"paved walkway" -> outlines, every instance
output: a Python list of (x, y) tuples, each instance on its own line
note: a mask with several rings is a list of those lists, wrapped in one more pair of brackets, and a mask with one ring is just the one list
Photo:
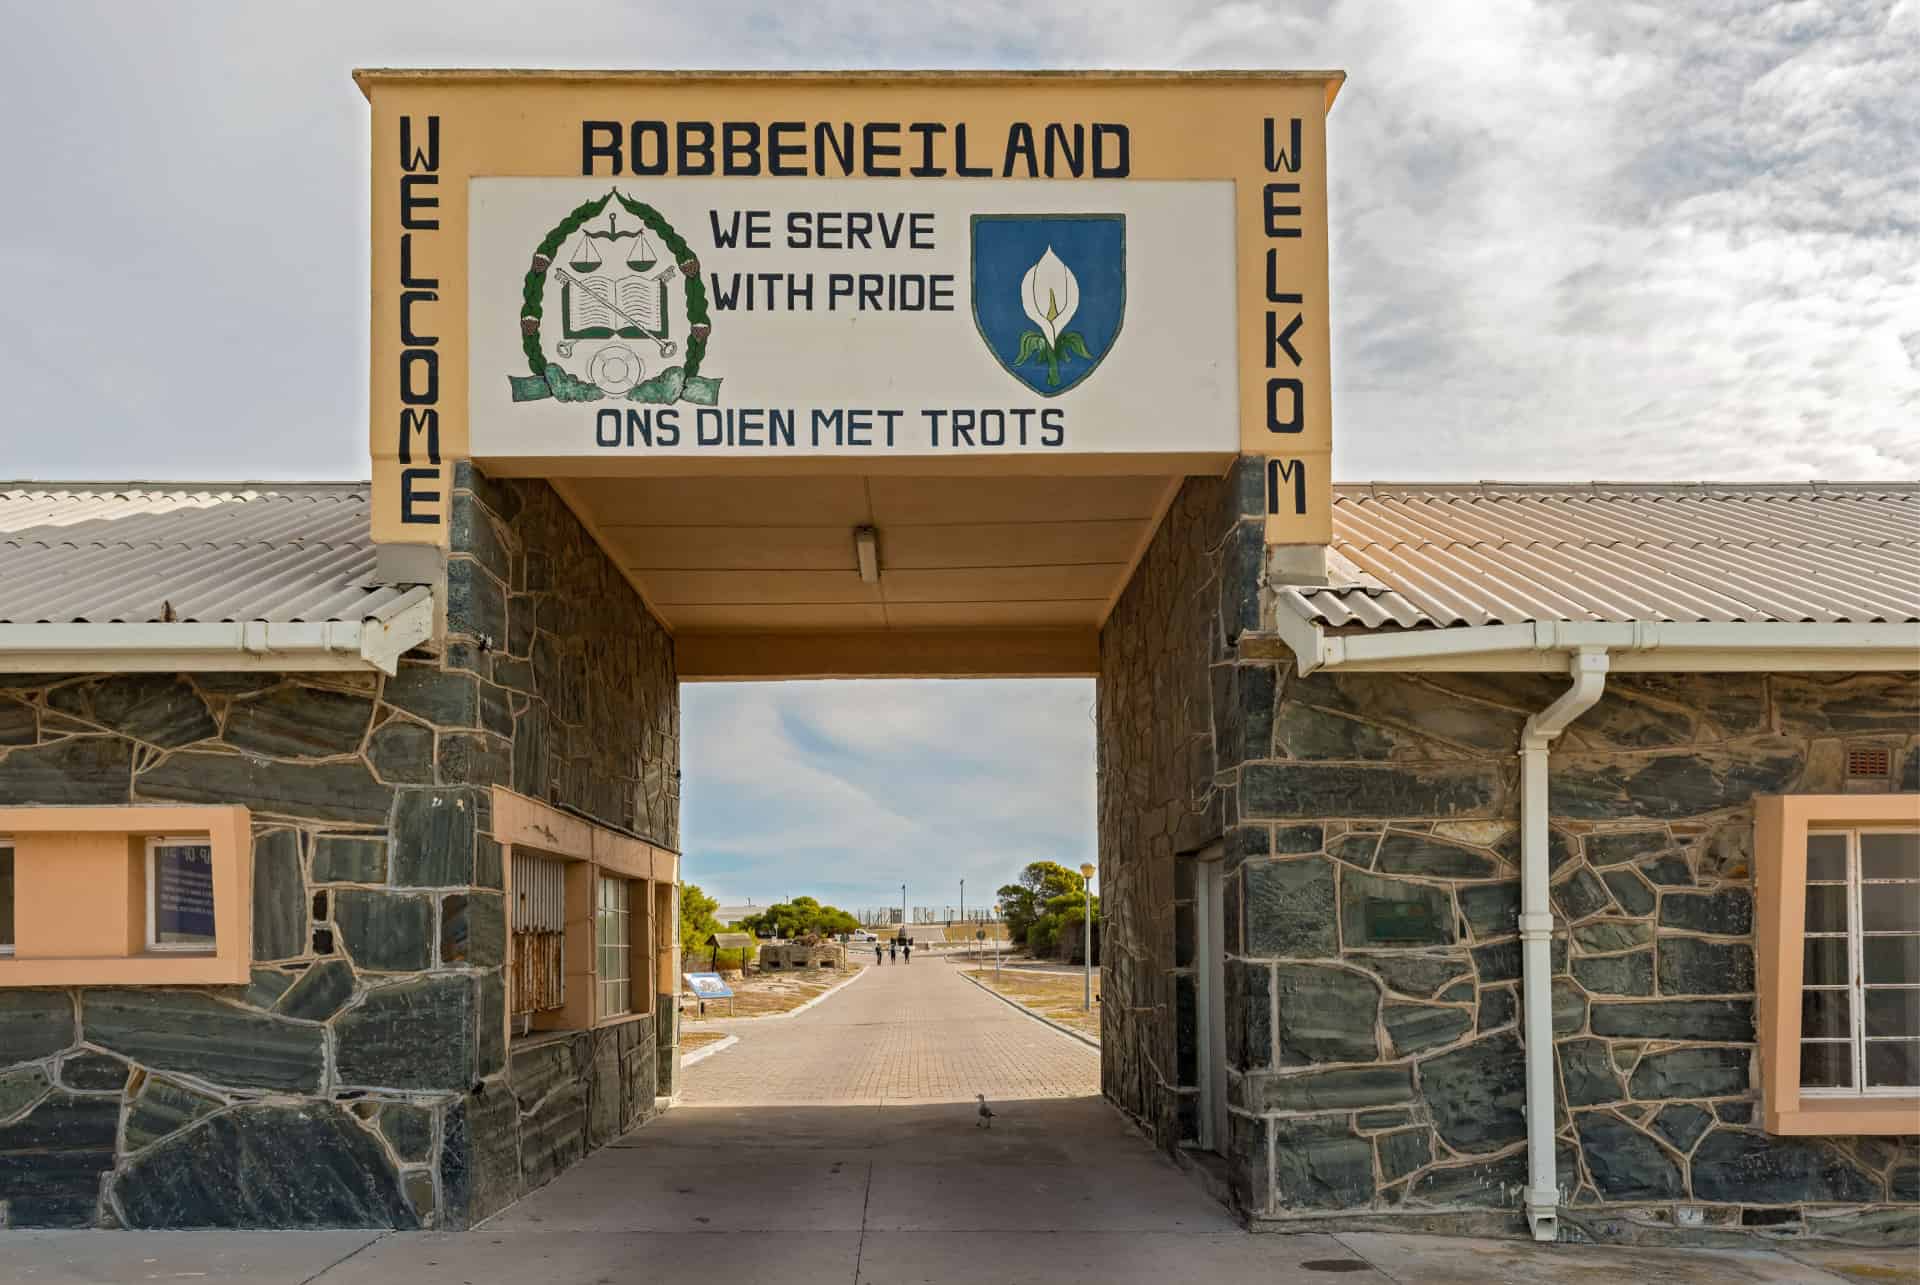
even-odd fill
[(1099, 1094), (1098, 1050), (1052, 1031), (963, 979), (951, 962), (925, 956), (910, 964), (869, 965), (858, 979), (806, 1011), (789, 1018), (716, 1020), (700, 1026), (739, 1035), (740, 1043), (684, 1071), (682, 1104), (894, 1104), (972, 1101), (978, 1092), (992, 1100), (1085, 1097)]
[[(261, 1233), (0, 1232), (0, 1281), (56, 1285), (190, 1278), (213, 1285), (475, 1285), (499, 1281), (568, 1285), (722, 1281), (815, 1285), (1160, 1285), (1349, 1280), (1375, 1285), (1599, 1285), (1620, 1282), (1780, 1285), (1920, 1279), (1909, 1254), (1801, 1246), (1710, 1251), (1615, 1249), (1369, 1233), (1248, 1235), (1090, 1091), (1098, 1055), (963, 982), (943, 963), (927, 960), (877, 970), (794, 1018), (736, 1022), (743, 1040), (686, 1073), (689, 1102), (591, 1156), (477, 1231), (466, 1233), (265, 1232)], [(986, 1092), (1001, 1114), (990, 1131), (976, 1127), (972, 1093)]]

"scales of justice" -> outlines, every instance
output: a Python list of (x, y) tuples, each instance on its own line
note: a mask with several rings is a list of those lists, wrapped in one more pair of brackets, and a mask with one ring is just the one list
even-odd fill
[[(617, 215), (610, 211), (606, 230), (582, 229), (564, 255), (565, 267), (555, 264), (551, 271), (561, 283), (562, 336), (555, 349), (559, 358), (572, 358), (577, 345), (586, 340), (628, 340), (652, 342), (662, 358), (672, 358), (678, 345), (669, 338), (668, 279), (678, 270), (673, 262), (663, 262), (644, 225), (630, 231), (617, 228)], [(585, 378), (610, 394), (624, 393), (646, 378), (646, 363), (628, 343), (609, 342), (591, 351), (585, 366)]]

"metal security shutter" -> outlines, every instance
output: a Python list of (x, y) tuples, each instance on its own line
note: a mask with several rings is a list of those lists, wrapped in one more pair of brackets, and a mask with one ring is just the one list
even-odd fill
[(515, 850), (512, 857), (511, 872), (513, 890), (511, 988), (516, 1030), (523, 1030), (533, 1013), (562, 1008), (564, 1000), (565, 861)]

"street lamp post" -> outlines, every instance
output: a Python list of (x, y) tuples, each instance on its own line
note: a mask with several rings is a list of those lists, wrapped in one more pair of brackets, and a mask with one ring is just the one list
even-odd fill
[[(994, 938), (996, 984), (999, 980), (1001, 952), (1000, 937), (996, 926)], [(1002, 910), (1001, 904), (996, 902), (993, 907), (993, 912), (996, 920), (1000, 917)]]
[(1085, 951), (1083, 975), (1084, 983), (1083, 1010), (1090, 1013), (1092, 998), (1091, 963), (1093, 937), (1091, 903), (1091, 888), (1095, 867), (1090, 863), (1083, 863), (1079, 870), (1083, 876), (1083, 916), (1085, 920)]
[(963, 877), (959, 882), (960, 894), (959, 920), (963, 925), (966, 921), (964, 891), (965, 893), (965, 881)]

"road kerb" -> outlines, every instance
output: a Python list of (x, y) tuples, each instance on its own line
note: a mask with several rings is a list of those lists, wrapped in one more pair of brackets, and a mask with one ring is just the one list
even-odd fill
[(1001, 1002), (1030, 1018), (1097, 1050), (1101, 1047), (1100, 1042), (1068, 1026), (1044, 1016), (979, 981), (964, 969), (955, 967), (961, 977)]
[(736, 1019), (740, 1020), (768, 1020), (792, 1018), (825, 1001), (861, 978), (866, 972), (865, 965), (854, 968), (852, 975), (844, 979), (820, 994), (793, 1009), (782, 1013), (766, 1015), (762, 1018)]
[(707, 1058), (739, 1043), (739, 1036), (730, 1034), (719, 1041), (705, 1046), (683, 1055), (680, 1060), (681, 1069), (694, 1065)]
[(852, 975), (837, 982), (831, 987), (794, 1008), (780, 1013), (742, 1016), (717, 1016), (692, 1019), (697, 1021), (716, 1022), (761, 1022), (795, 1017), (838, 993), (859, 979), (866, 971), (865, 965), (852, 969)]

